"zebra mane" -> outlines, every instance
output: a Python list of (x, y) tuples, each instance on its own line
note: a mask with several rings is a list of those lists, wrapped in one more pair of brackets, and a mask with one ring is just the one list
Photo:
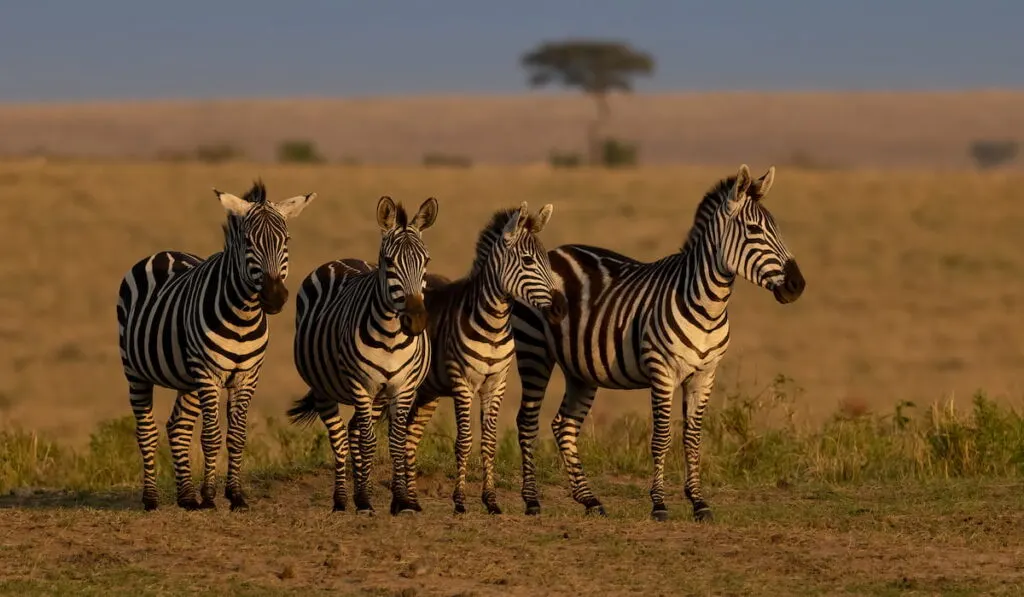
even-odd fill
[(266, 188), (261, 179), (257, 179), (253, 184), (252, 188), (243, 196), (243, 200), (257, 204), (265, 204), (267, 200)]
[(395, 204), (395, 229), (405, 229), (408, 225), (408, 215), (403, 205), (399, 202)]
[[(480, 231), (475, 248), (475, 256), (471, 271), (475, 274), (482, 269), (485, 264), (489, 250), (501, 236), (506, 225), (520, 210), (519, 208), (507, 208), (496, 211), (487, 225)], [(525, 229), (532, 229), (534, 222), (534, 214), (528, 214), (524, 225)]]
[(735, 175), (721, 180), (708, 190), (696, 209), (692, 226), (680, 251), (685, 253), (703, 233), (716, 210), (728, 197), (737, 180)]

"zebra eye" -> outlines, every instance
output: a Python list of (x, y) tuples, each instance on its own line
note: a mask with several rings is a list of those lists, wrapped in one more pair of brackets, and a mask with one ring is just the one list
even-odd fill
[(524, 265), (529, 266), (534, 265), (536, 261), (534, 257), (530, 255), (523, 255), (522, 257), (522, 261)]
[(384, 257), (384, 262), (387, 267), (394, 267), (395, 263), (394, 259), (391, 257), (388, 256)]
[(753, 234), (759, 234), (763, 232), (763, 230), (761, 226), (754, 224), (747, 224), (746, 228), (748, 233)]

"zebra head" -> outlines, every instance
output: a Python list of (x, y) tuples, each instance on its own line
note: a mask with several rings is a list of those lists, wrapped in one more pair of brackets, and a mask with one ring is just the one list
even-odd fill
[(530, 215), (526, 201), (522, 203), (518, 210), (513, 209), (502, 212), (507, 218), (492, 251), (493, 267), (498, 277), (497, 284), (506, 295), (529, 304), (542, 311), (551, 325), (559, 325), (567, 310), (565, 295), (555, 288), (547, 252), (537, 235), (544, 229), (552, 214), (553, 205), (545, 204), (536, 215)]
[(382, 232), (378, 269), (386, 299), (399, 316), (402, 329), (406, 334), (414, 336), (423, 332), (427, 324), (427, 313), (423, 299), (424, 277), (430, 257), (420, 233), (433, 225), (437, 215), (438, 207), (437, 200), (431, 197), (423, 202), (415, 216), (410, 221), (403, 206), (394, 203), (390, 197), (384, 195), (379, 201), (377, 209), (377, 220)]
[(805, 281), (796, 261), (783, 241), (771, 213), (764, 207), (762, 200), (773, 184), (775, 170), (773, 166), (759, 179), (753, 181), (748, 166), (743, 164), (736, 175), (734, 184), (722, 204), (720, 215), (722, 231), (719, 255), (720, 266), (731, 275), (738, 275), (772, 292), (778, 303), (785, 304), (798, 300), (805, 287)]
[(287, 220), (295, 217), (316, 197), (316, 193), (295, 196), (278, 202), (267, 202), (265, 185), (258, 180), (243, 198), (213, 189), (228, 214), (226, 252), (232, 252), (240, 257), (236, 264), (245, 283), (255, 289), (259, 303), (267, 314), (278, 314), (287, 302), (288, 291), (284, 284), (288, 274), (288, 244), (289, 238)]

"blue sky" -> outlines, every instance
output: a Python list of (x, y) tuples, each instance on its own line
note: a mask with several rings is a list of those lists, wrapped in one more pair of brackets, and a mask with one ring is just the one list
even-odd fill
[(526, 90), (518, 55), (543, 40), (585, 36), (620, 38), (654, 54), (658, 61), (656, 76), (637, 85), (639, 90), (939, 89), (1024, 87), (1024, 2), (1017, 0), (711, 0), (700, 2), (685, 0), (515, 0), (334, 0), (250, 1), (0, 0), (0, 102), (114, 99), (390, 95), (412, 93), (506, 93)]

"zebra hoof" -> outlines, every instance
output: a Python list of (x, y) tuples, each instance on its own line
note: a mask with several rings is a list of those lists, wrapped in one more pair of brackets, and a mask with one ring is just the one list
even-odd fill
[(143, 498), (142, 502), (145, 511), (149, 512), (154, 511), (158, 509), (159, 503), (158, 499), (154, 498)]
[(503, 514), (501, 508), (496, 504), (486, 504), (488, 514), (493, 515), (499, 515)]
[(230, 510), (233, 512), (244, 512), (249, 510), (249, 506), (245, 499), (241, 498), (232, 501), (230, 505)]
[(540, 515), (541, 511), (541, 507), (539, 502), (530, 502), (526, 504), (525, 513), (528, 516), (536, 516)]
[(345, 512), (346, 510), (346, 505), (343, 501), (342, 503), (335, 502), (332, 507), (332, 512)]
[(713, 523), (713, 516), (710, 507), (705, 506), (699, 509), (695, 509), (694, 514), (694, 518), (695, 522), (702, 523)]
[(465, 514), (466, 510), (465, 505), (461, 503), (458, 503), (454, 505), (454, 514), (459, 515)]
[(199, 505), (199, 509), (206, 510), (216, 510), (216, 504), (214, 500), (210, 498), (203, 498)]
[(198, 500), (194, 498), (188, 499), (178, 499), (177, 505), (181, 508), (187, 511), (196, 511), (201, 509), (201, 504)]
[(597, 504), (586, 508), (585, 514), (590, 516), (608, 517), (605, 509), (602, 504)]
[(659, 522), (666, 522), (669, 518), (669, 514), (667, 510), (663, 505), (661, 509), (654, 509), (651, 514), (652, 520)]

